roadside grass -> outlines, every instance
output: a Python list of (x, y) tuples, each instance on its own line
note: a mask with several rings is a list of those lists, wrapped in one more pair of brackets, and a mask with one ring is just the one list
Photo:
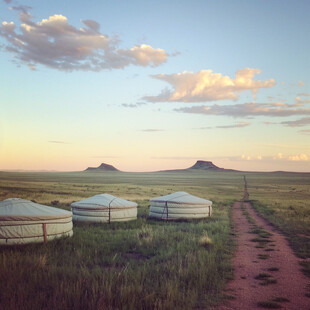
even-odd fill
[(278, 309), (283, 307), (278, 303), (274, 301), (260, 301), (262, 302), (258, 302), (257, 304), (259, 307), (271, 309)]
[(295, 253), (301, 258), (310, 258), (310, 207), (309, 203), (310, 199), (310, 174), (284, 173), (249, 173), (247, 176), (247, 184), (250, 195), (251, 202), (254, 208), (284, 233), (287, 237)]
[(268, 271), (272, 272), (279, 271), (279, 268), (277, 267), (271, 267), (267, 269)]
[(275, 302), (281, 302), (279, 303), (284, 302), (289, 302), (290, 300), (284, 297), (277, 297), (272, 300)]
[[(230, 207), (233, 202), (231, 198), (241, 191), (242, 180), (229, 184), (230, 194), (219, 199), (214, 199), (217, 192), (228, 185), (218, 182), (216, 186), (206, 187), (211, 181), (201, 177), (194, 182), (194, 176), (164, 178), (160, 183), (158, 179), (152, 180), (148, 179), (142, 180), (140, 175), (131, 179), (126, 176), (126, 183), (107, 184), (103, 183), (93, 183), (85, 177), (90, 183), (81, 183), (74, 177), (74, 183), (69, 183), (68, 175), (61, 176), (60, 180), (47, 182), (41, 174), (34, 180), (0, 180), (1, 198), (19, 197), (50, 205), (52, 201), (58, 200), (57, 207), (70, 209), (70, 202), (99, 193), (108, 192), (126, 199), (135, 200), (138, 204), (138, 220), (129, 222), (105, 224), (87, 224), (79, 223), (74, 225), (74, 234), (72, 238), (55, 240), (46, 244), (34, 244), (0, 248), (0, 308), (7, 309), (132, 309), (191, 309), (216, 305), (225, 298), (223, 290), (227, 280), (232, 278), (233, 272), (231, 261), (233, 250), (233, 243), (231, 239)], [(169, 222), (148, 219), (149, 198), (178, 190), (184, 190), (198, 196), (213, 200), (213, 217), (202, 220)], [(121, 180), (121, 176), (114, 176), (111, 181)], [(101, 180), (98, 175), (94, 177), (95, 181)], [(108, 182), (102, 175), (102, 182)]]
[(254, 278), (261, 281), (259, 284), (265, 286), (271, 284), (276, 284), (277, 282), (278, 281), (269, 274), (267, 273), (261, 273)]

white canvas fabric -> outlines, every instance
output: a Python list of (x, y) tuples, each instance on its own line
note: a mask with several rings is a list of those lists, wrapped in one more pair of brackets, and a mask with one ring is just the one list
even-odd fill
[(0, 244), (21, 244), (37, 242), (42, 242), (64, 236), (72, 236), (73, 234), (72, 213), (68, 211), (35, 203), (27, 200), (16, 198), (11, 198), (0, 202)]
[(93, 196), (71, 204), (71, 208), (73, 215), (73, 221), (95, 222), (99, 223), (103, 223), (128, 221), (132, 220), (137, 219), (137, 203), (129, 201), (107, 194), (99, 194), (94, 196)]
[(189, 194), (185, 192), (177, 192), (164, 196), (157, 197), (150, 200), (150, 207), (149, 216), (152, 217), (168, 220), (204, 218), (212, 215), (212, 202), (208, 200), (197, 197)]

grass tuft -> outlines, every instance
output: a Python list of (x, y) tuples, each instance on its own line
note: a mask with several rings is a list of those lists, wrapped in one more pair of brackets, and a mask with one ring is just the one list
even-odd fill
[(279, 268), (277, 267), (271, 267), (267, 269), (268, 271), (272, 272), (279, 271)]
[(259, 307), (273, 309), (278, 309), (283, 307), (279, 304), (273, 301), (260, 301), (262, 302), (258, 302), (257, 305)]
[(265, 286), (270, 284), (274, 284), (277, 283), (277, 280), (270, 275), (271, 274), (265, 273), (260, 273), (259, 275), (255, 277), (255, 279), (260, 280), (262, 281), (258, 284)]
[(258, 258), (264, 260), (269, 258), (270, 256), (266, 254), (258, 254)]
[(284, 297), (277, 297), (272, 300), (272, 301), (277, 302), (281, 302), (279, 303), (284, 302), (289, 302), (290, 300)]

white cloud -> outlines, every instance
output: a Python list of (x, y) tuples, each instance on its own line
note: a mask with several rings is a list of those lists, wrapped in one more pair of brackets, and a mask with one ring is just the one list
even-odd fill
[(260, 161), (264, 158), (261, 155), (251, 156), (243, 154), (242, 154), (240, 158), (239, 158), (240, 160), (253, 161)]
[(275, 160), (283, 159), (284, 157), (282, 153), (278, 153), (277, 155), (272, 158)]
[(305, 154), (290, 155), (285, 156), (281, 153), (278, 153), (277, 155), (273, 157), (273, 160), (290, 161), (308, 161), (309, 159), (309, 157)]
[(288, 156), (288, 160), (291, 161), (308, 161), (309, 159), (307, 155), (305, 154), (297, 154), (299, 155), (294, 155)]
[(152, 102), (202, 102), (222, 100), (237, 100), (241, 92), (247, 91), (251, 91), (254, 99), (259, 89), (273, 87), (275, 83), (274, 79), (270, 79), (263, 81), (253, 80), (254, 75), (262, 73), (259, 69), (244, 68), (236, 72), (235, 78), (225, 76), (220, 73), (213, 73), (212, 70), (203, 70), (197, 73), (190, 72), (186, 72), (171, 75), (161, 74), (152, 76), (153, 78), (164, 81), (172, 86), (172, 90), (166, 89), (162, 91), (162, 93), (156, 96), (147, 96), (142, 99)]
[(144, 44), (127, 49), (122, 49), (118, 48), (120, 43), (118, 37), (110, 37), (99, 32), (100, 24), (93, 20), (83, 20), (82, 22), (85, 27), (79, 28), (70, 25), (66, 17), (60, 14), (51, 16), (48, 18), (36, 23), (32, 21), (32, 16), (26, 11), (24, 7), (17, 7), (14, 9), (20, 11), (19, 17), (21, 24), (18, 32), (14, 23), (3, 22), (0, 28), (0, 36), (4, 37), (7, 41), (6, 50), (14, 54), (20, 62), (28, 65), (31, 69), (35, 69), (37, 64), (64, 71), (83, 70), (98, 71), (106, 69), (120, 69), (129, 65), (144, 66), (158, 66), (167, 60), (168, 54), (163, 49), (153, 48), (152, 46)]
[(147, 66), (151, 65), (153, 66), (157, 66), (166, 61), (167, 57), (167, 53), (162, 49), (155, 49), (148, 45), (143, 44), (139, 46), (135, 46), (129, 50), (119, 50), (119, 54), (130, 58), (134, 60), (133, 63), (134, 64), (143, 66)]

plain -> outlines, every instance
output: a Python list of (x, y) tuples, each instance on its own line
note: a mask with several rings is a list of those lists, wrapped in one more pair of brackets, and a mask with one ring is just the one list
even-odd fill
[[(248, 190), (253, 203), (259, 211), (288, 235), (297, 254), (304, 257), (310, 257), (310, 216), (309, 195), (310, 174), (272, 173), (248, 173), (221, 171), (185, 171), (181, 172), (133, 173), (114, 172), (26, 173), (0, 172), (0, 199), (18, 197), (69, 210), (71, 202), (100, 193), (107, 193), (138, 202), (138, 219), (131, 222), (93, 225), (89, 224), (79, 224), (74, 226), (74, 236), (70, 239), (63, 239), (45, 244), (36, 244), (24, 246), (4, 247), (0, 248), (0, 308), (5, 309), (187, 309), (195, 309), (213, 306), (221, 302), (226, 296), (223, 292), (226, 282), (234, 276), (231, 261), (234, 249), (232, 239), (232, 224), (230, 220), (230, 208), (234, 201), (242, 199), (244, 182), (242, 177), (246, 174)], [(148, 218), (149, 199), (177, 191), (184, 191), (213, 201), (213, 216), (204, 220), (171, 222), (157, 221)], [(305, 272), (310, 269), (306, 264)]]

